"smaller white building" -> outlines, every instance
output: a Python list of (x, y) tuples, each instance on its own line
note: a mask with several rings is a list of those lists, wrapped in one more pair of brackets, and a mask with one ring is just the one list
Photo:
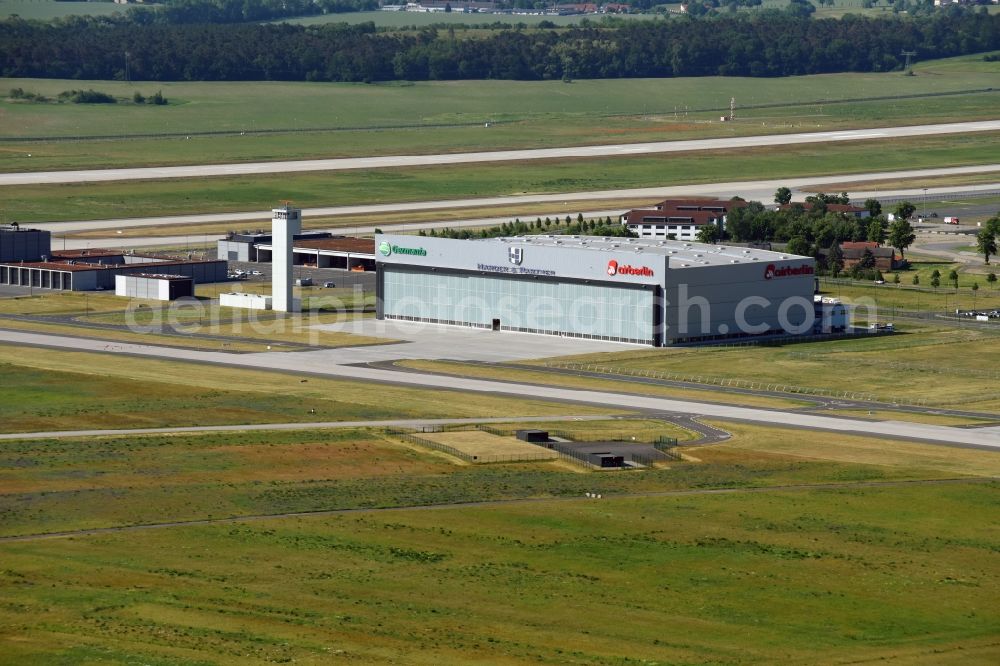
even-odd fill
[(239, 292), (232, 292), (220, 294), (220, 306), (233, 307), (246, 309), (263, 310), (272, 310), (272, 300), (270, 296)]
[(115, 292), (117, 296), (165, 301), (171, 301), (181, 298), (194, 296), (194, 278), (185, 276), (164, 274), (140, 274), (115, 275)]

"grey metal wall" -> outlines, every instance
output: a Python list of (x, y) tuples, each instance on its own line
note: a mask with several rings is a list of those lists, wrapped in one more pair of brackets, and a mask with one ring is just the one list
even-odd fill
[[(718, 339), (783, 331), (796, 332), (796, 327), (810, 328), (813, 315), (812, 296), (814, 289), (814, 274), (810, 272), (794, 275), (765, 277), (769, 265), (756, 262), (747, 264), (691, 267), (668, 271), (664, 293), (664, 344), (705, 339)], [(797, 259), (778, 263), (777, 266), (814, 267), (813, 259)]]
[(614, 284), (453, 271), (428, 271), (423, 268), (393, 264), (382, 266), (379, 317), (506, 330), (647, 344), (656, 344), (655, 322), (656, 286)]
[(10, 262), (23, 261), (30, 262), (39, 261), (43, 256), (51, 255), (51, 237), (49, 231), (31, 230), (16, 230), (0, 229), (0, 262)]

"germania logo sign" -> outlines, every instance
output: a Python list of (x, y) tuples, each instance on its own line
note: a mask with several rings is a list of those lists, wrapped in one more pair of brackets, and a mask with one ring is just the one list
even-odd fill
[(796, 267), (784, 267), (778, 268), (773, 264), (768, 264), (765, 270), (764, 277), (767, 280), (777, 277), (784, 277), (804, 275), (810, 275), (814, 274), (814, 268), (807, 264)]
[(627, 275), (647, 277), (652, 277), (654, 274), (653, 270), (644, 266), (640, 267), (636, 267), (626, 264), (620, 264), (615, 260), (608, 261), (607, 272), (609, 276), (623, 275)]
[(423, 248), (412, 248), (392, 245), (387, 241), (382, 241), (378, 247), (378, 252), (384, 256), (389, 256), (392, 254), (397, 254), (421, 256), (427, 256), (427, 251)]

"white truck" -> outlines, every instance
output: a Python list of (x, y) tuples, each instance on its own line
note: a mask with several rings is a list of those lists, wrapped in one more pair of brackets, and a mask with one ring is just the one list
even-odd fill
[(959, 225), (960, 221), (958, 217), (947, 216), (943, 218), (943, 223), (947, 224)]

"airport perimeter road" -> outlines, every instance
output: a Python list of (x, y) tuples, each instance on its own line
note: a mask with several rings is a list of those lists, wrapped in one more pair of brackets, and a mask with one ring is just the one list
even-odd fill
[(565, 148), (464, 153), (245, 163), (187, 166), (0, 174), (0, 186), (13, 185), (160, 179), (345, 170), (445, 165), (490, 162), (645, 155), (662, 153), (717, 150), (832, 142), (886, 139), (960, 133), (1000, 131), (1000, 120), (894, 127), (865, 130), (851, 130), (644, 143), (583, 146)]
[(402, 372), (336, 364), (330, 361), (326, 351), (286, 353), (237, 354), (191, 350), (122, 343), (109, 344), (103, 341), (26, 332), (2, 331), (0, 342), (85, 351), (104, 352), (261, 370), (275, 370), (344, 379), (504, 395), (600, 406), (609, 410), (619, 409), (688, 414), (775, 426), (839, 432), (1000, 451), (1000, 431), (983, 431), (899, 421), (875, 422), (798, 412), (730, 406), (620, 393), (541, 386), (519, 383), (433, 375), (413, 372)]

